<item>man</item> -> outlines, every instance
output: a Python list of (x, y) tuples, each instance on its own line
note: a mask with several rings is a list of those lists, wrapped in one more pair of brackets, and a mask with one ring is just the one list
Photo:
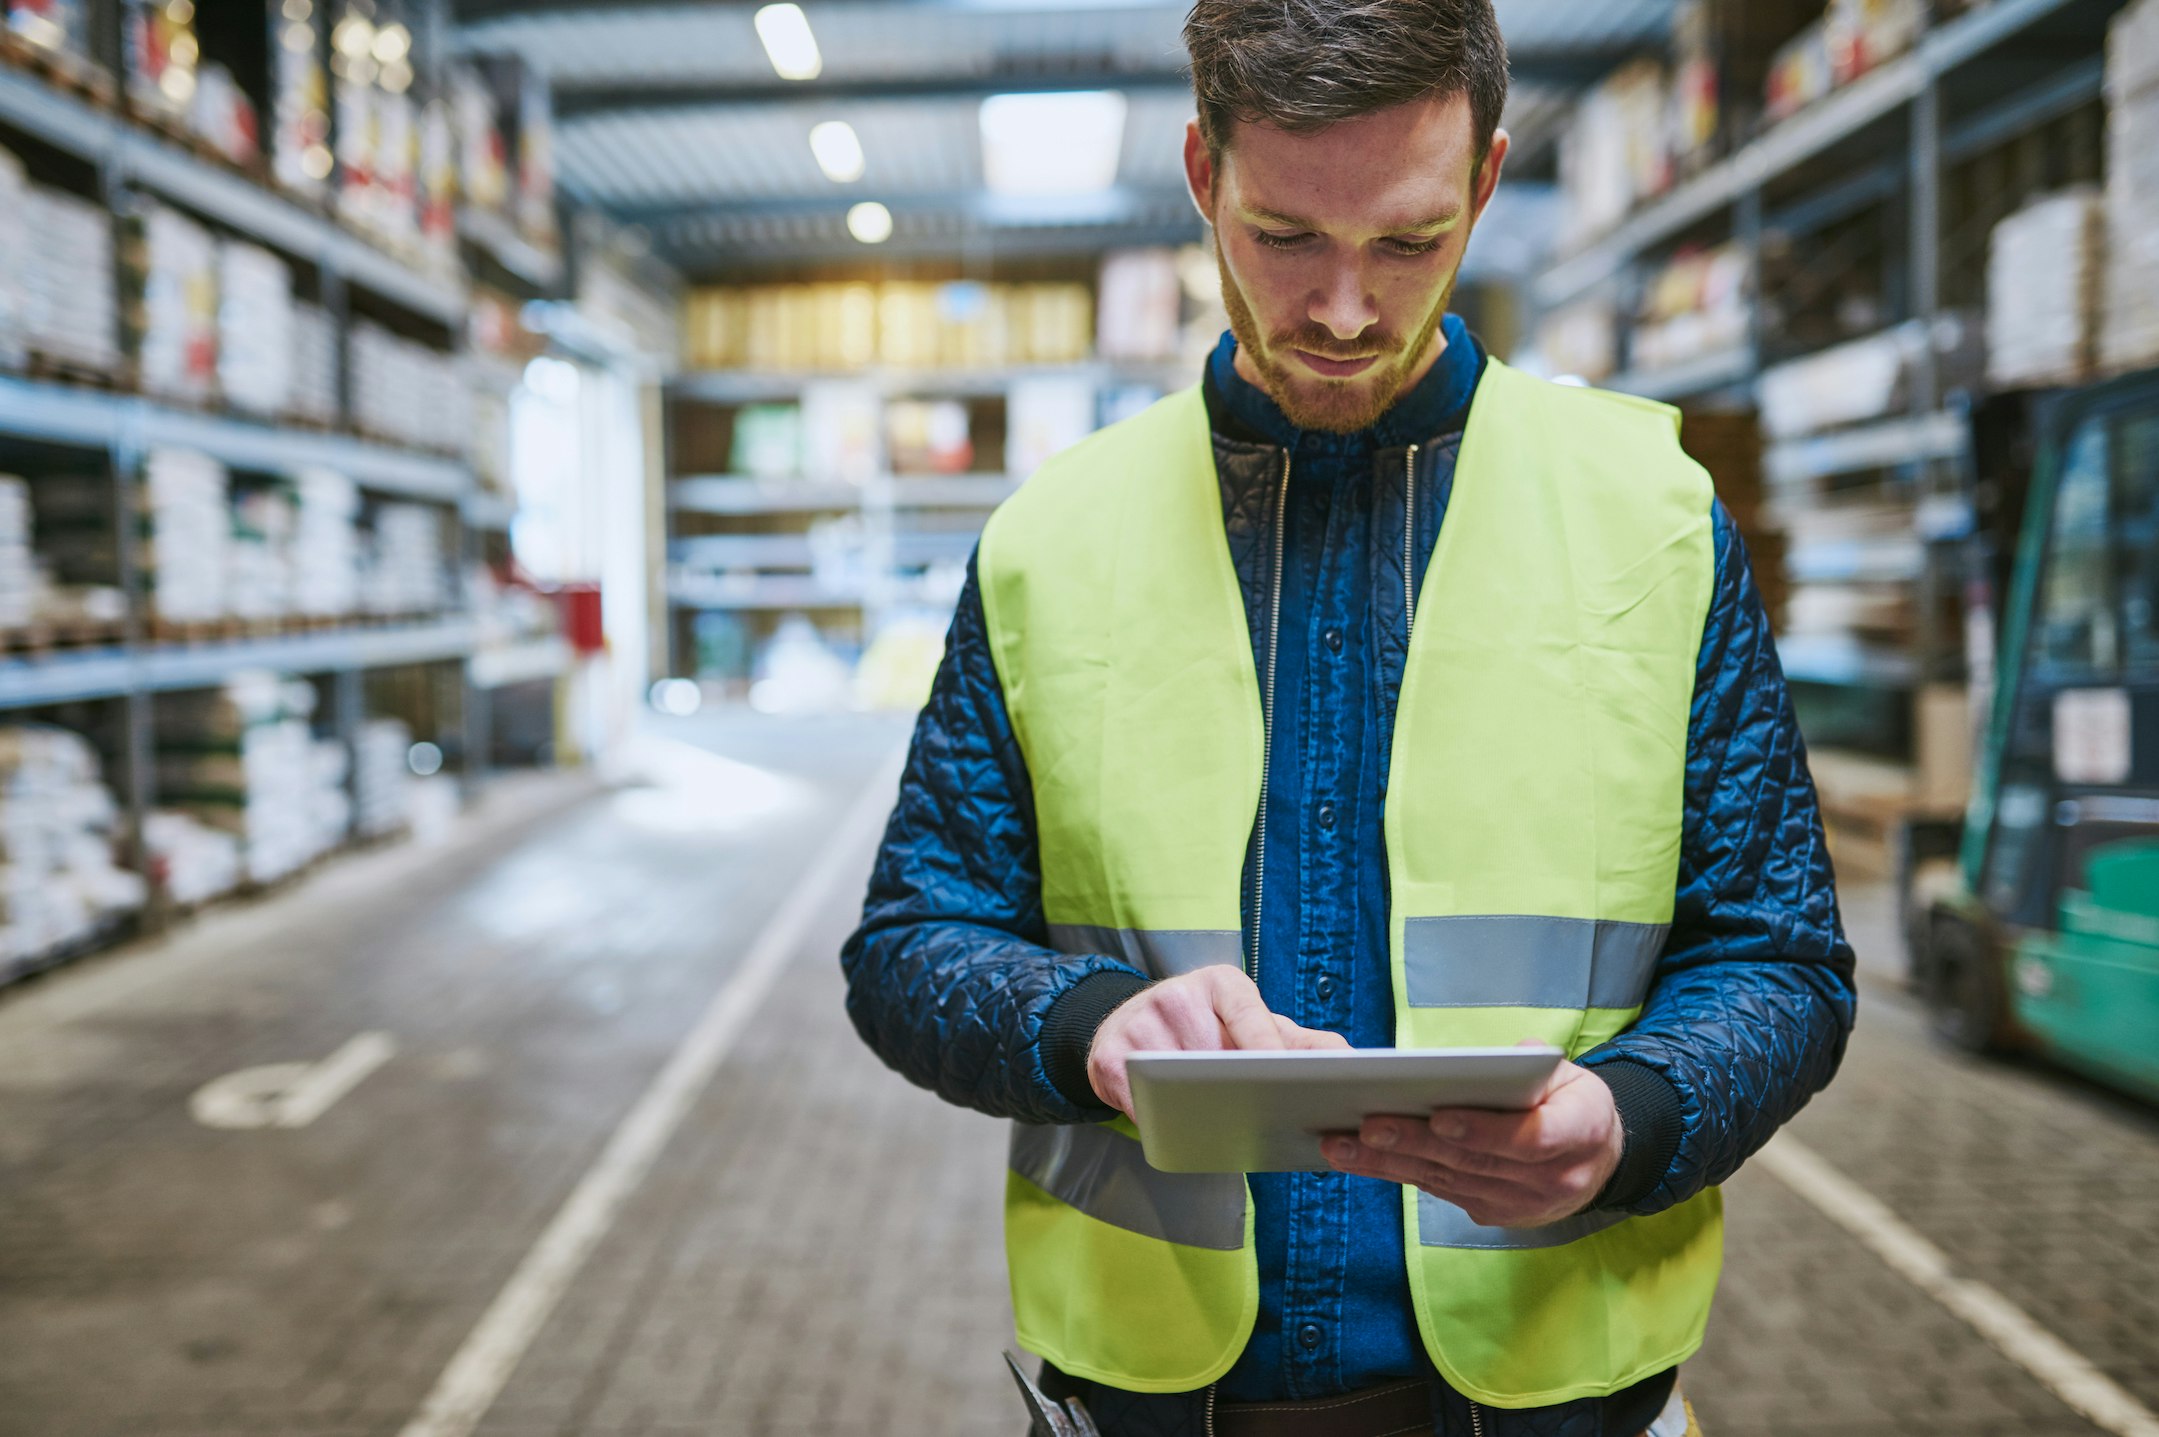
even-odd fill
[[(1214, 230), (1231, 324), (1201, 384), (1055, 459), (994, 517), (979, 548), (846, 965), (854, 1023), (888, 1064), (952, 1101), (1015, 1119), (1005, 1225), (1018, 1330), (1053, 1395), (1080, 1395), (1107, 1434), (1636, 1434), (1687, 1429), (1674, 1371), (1699, 1345), (1721, 1257), (1720, 1184), (1835, 1072), (1854, 1013), (1850, 966), (1800, 739), (1741, 543), (1661, 406), (1533, 381), (1490, 359), (1447, 306), (1466, 247), (1504, 168), (1505, 55), (1489, 0), (1199, 0), (1185, 27), (1199, 109), (1184, 147), (1191, 193)], [(1372, 1121), (1326, 1146), (1332, 1174), (1156, 1174), (1131, 1135), (1125, 1061), (1136, 1050), (1515, 1043), (1551, 1041), (1571, 1055), (1533, 1112)]]

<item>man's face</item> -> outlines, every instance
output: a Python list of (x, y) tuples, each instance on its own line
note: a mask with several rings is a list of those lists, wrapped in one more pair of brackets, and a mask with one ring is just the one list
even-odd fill
[(1226, 306), (1240, 350), (1239, 367), (1271, 396), (1295, 425), (1345, 433), (1369, 426), (1428, 371), (1444, 344), (1439, 332), (1472, 229), (1495, 189), (1509, 142), (1499, 132), (1479, 168), (1467, 96), (1412, 102), (1302, 135), (1240, 121), (1218, 165), (1209, 155), (1195, 125), (1188, 127), (1184, 160), (1195, 200), (1214, 228)]

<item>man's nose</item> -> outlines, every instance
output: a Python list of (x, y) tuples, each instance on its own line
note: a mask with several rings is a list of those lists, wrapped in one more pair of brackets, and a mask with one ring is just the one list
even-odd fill
[(1326, 327), (1336, 339), (1345, 343), (1354, 340), (1368, 329), (1377, 319), (1376, 305), (1359, 269), (1352, 265), (1344, 265), (1332, 272), (1325, 285), (1314, 298), (1310, 312), (1312, 321)]

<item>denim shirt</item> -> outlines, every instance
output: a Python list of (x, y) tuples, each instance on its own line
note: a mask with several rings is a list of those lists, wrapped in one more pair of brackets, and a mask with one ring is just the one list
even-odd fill
[[(1403, 625), (1404, 604), (1375, 602), (1376, 593), (1399, 594), (1402, 490), (1396, 475), (1375, 483), (1381, 452), (1431, 444), (1417, 466), (1428, 489), (1417, 505), (1413, 574), (1419, 582), (1445, 513), (1458, 447), (1484, 356), (1460, 318), (1445, 318), (1446, 348), (1428, 373), (1370, 428), (1347, 435), (1297, 429), (1266, 394), (1235, 373), (1235, 340), (1226, 334), (1208, 363), (1209, 398), (1224, 429), (1289, 451), (1265, 846), (1258, 982), (1269, 1007), (1304, 1026), (1338, 1031), (1355, 1047), (1382, 1048), (1394, 1044), (1383, 811), (1400, 666), (1379, 663), (1380, 627)], [(1418, 1372), (1420, 1355), (1401, 1232), (1402, 1191), (1396, 1184), (1332, 1173), (1251, 1174), (1261, 1298), (1254, 1337), (1219, 1389), (1228, 1401), (1301, 1400)], [(1376, 521), (1379, 503), (1396, 506), (1396, 513)]]

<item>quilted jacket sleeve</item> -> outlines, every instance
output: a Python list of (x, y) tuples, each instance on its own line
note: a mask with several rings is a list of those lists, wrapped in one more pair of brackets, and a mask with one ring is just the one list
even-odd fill
[(1043, 1022), (1059, 996), (1096, 974), (1120, 974), (1115, 986), (1128, 995), (1144, 983), (1137, 971), (1111, 958), (1061, 955), (1047, 948), (1030, 781), (995, 671), (972, 563), (929, 703), (918, 719), (897, 802), (878, 855), (860, 925), (842, 949), (849, 1015), (863, 1038), (892, 1069), (953, 1103), (1041, 1124), (1100, 1119), (1063, 1096), (1045, 1065)]
[(1656, 1088), (1655, 1099), (1636, 1108), (1672, 1107), (1678, 1119), (1638, 1145), (1630, 1122), (1628, 1165), (1641, 1169), (1638, 1180), (1616, 1179), (1606, 1202), (1646, 1216), (1725, 1180), (1832, 1079), (1855, 1017), (1852, 952), (1843, 935), (1815, 791), (1770, 627), (1737, 528), (1719, 503), (1715, 516), (1717, 579), (1705, 632), (1691, 717), (1681, 862), (1673, 928), (1645, 1009), (1634, 1027), (1581, 1059), (1620, 1091)]

